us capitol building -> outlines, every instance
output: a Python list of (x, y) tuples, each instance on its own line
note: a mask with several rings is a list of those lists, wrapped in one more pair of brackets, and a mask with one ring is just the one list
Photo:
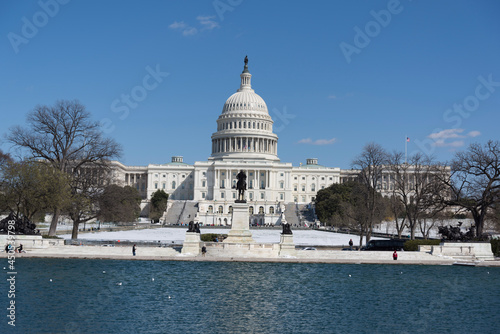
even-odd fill
[(132, 186), (137, 188), (144, 200), (141, 206), (143, 210), (142, 215), (148, 215), (148, 201), (156, 190), (162, 189), (169, 194), (169, 207), (162, 220), (169, 223), (186, 223), (191, 220), (205, 224), (231, 225), (232, 205), (237, 196), (236, 183), (236, 176), (241, 169), (247, 174), (247, 185), (246, 198), (249, 204), (250, 224), (275, 224), (279, 222), (281, 212), (294, 209), (314, 201), (317, 191), (355, 176), (354, 171), (322, 166), (313, 158), (307, 159), (306, 164), (296, 167), (289, 163), (281, 162), (278, 156), (278, 137), (273, 131), (273, 121), (268, 111), (265, 101), (251, 88), (251, 75), (248, 69), (248, 58), (245, 58), (244, 70), (240, 75), (241, 81), (239, 89), (227, 99), (217, 120), (217, 130), (211, 135), (212, 151), (208, 161), (197, 161), (192, 165), (184, 163), (182, 156), (174, 156), (170, 163), (144, 166), (127, 166), (113, 160), (114, 177), (118, 184)]

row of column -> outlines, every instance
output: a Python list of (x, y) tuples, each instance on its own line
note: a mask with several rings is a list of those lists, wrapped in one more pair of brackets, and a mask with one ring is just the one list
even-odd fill
[(277, 142), (275, 139), (271, 139), (248, 137), (232, 137), (228, 138), (213, 139), (212, 144), (212, 153), (242, 152), (250, 152), (265, 153), (277, 155)]
[[(269, 187), (271, 183), (270, 179), (271, 177), (271, 171), (251, 170), (244, 170), (247, 177), (247, 188), (251, 187), (250, 186), (250, 180), (252, 183), (253, 189), (260, 189), (262, 185), (262, 181), (264, 181), (263, 188)], [(215, 184), (217, 188), (222, 188), (231, 189), (233, 184), (231, 180), (236, 179), (236, 176), (233, 177), (233, 173), (238, 174), (240, 170), (220, 169), (215, 169)], [(250, 176), (250, 172), (252, 172), (254, 176)], [(261, 173), (264, 173), (264, 176), (261, 176)], [(224, 175), (221, 174), (224, 173)]]

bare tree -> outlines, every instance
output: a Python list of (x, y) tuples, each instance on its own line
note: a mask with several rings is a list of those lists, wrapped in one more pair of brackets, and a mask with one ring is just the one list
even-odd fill
[(71, 176), (70, 184), (71, 188), (71, 197), (67, 205), (63, 209), (70, 217), (73, 222), (72, 239), (77, 239), (80, 225), (98, 217), (99, 213), (99, 203), (104, 190), (109, 184), (111, 180), (107, 166), (96, 166), (93, 164), (81, 165), (79, 169), (75, 170)]
[(470, 212), (475, 222), (476, 234), (480, 238), (483, 234), (483, 230), (488, 211), (492, 211), (499, 204), (500, 194), (500, 141), (489, 141), (483, 145), (477, 143), (471, 144), (468, 149), (456, 153), (454, 158), (451, 163), (451, 174), (442, 180), (450, 189), (450, 197), (444, 199), (446, 204), (460, 207)]
[(405, 208), (397, 194), (393, 193), (389, 200), (390, 211), (394, 217), (394, 222), (399, 240), (402, 236), (402, 233), (407, 226), (406, 219), (406, 215)]
[(390, 156), (389, 163), (393, 185), (393, 195), (403, 204), (407, 219), (407, 224), (410, 229), (410, 235), (411, 239), (415, 239), (415, 231), (419, 223), (422, 219), (431, 217), (436, 213), (444, 209), (444, 206), (439, 199), (441, 194), (445, 193), (445, 188), (439, 180), (441, 175), (447, 175), (447, 169), (433, 162), (431, 158), (425, 156), (419, 153), (409, 158), (408, 164), (403, 161), (404, 154), (399, 152), (395, 152)]
[[(91, 120), (91, 115), (77, 100), (71, 101), (58, 101), (52, 106), (39, 105), (27, 115), (27, 127), (14, 126), (6, 139), (16, 146), (27, 151), (32, 158), (43, 159), (51, 163), (56, 169), (73, 173), (77, 172), (82, 166), (90, 164), (102, 167), (107, 165), (110, 159), (119, 157), (122, 148), (112, 139), (103, 137), (98, 122)], [(57, 204), (53, 209), (54, 213), (48, 235), (55, 235), (61, 207)]]
[(365, 228), (366, 236), (366, 243), (370, 240), (373, 230), (373, 226), (375, 222), (377, 214), (377, 197), (378, 195), (377, 190), (380, 185), (382, 177), (382, 173), (388, 157), (387, 153), (379, 144), (373, 143), (369, 143), (364, 148), (362, 152), (352, 163), (352, 167), (361, 170), (359, 176), (359, 181), (367, 186), (368, 192), (365, 204), (366, 206), (368, 216)]

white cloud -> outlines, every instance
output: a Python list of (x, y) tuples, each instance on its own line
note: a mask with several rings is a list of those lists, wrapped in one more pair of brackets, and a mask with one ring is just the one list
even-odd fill
[(178, 22), (176, 21), (170, 25), (169, 24), (169, 28), (174, 29), (182, 29), (187, 27), (187, 23), (186, 25), (183, 21)]
[(458, 135), (464, 131), (463, 129), (446, 129), (439, 132), (430, 134), (427, 138), (434, 139), (440, 139), (459, 138), (464, 138), (464, 135)]
[(197, 19), (202, 26), (203, 27), (202, 30), (211, 30), (220, 26), (218, 22), (213, 20), (214, 18), (215, 20), (215, 16), (198, 16)]
[(182, 33), (185, 37), (186, 36), (193, 35), (197, 33), (198, 31), (197, 29), (193, 27), (189, 27), (189, 28), (184, 30)]
[(299, 143), (308, 144), (312, 143), (312, 142), (311, 138), (305, 138), (307, 139), (302, 139), (297, 142)]
[(336, 142), (336, 138), (326, 139), (319, 139), (314, 141), (310, 138), (306, 138), (298, 141), (298, 143), (302, 144), (321, 145), (330, 145), (335, 143)]
[(437, 147), (449, 147), (456, 148), (461, 147), (465, 145), (464, 139), (476, 137), (482, 134), (478, 131), (471, 131), (463, 135), (464, 129), (459, 128), (455, 129), (448, 129), (442, 130), (438, 132), (432, 133), (427, 137), (434, 140), (433, 145)]

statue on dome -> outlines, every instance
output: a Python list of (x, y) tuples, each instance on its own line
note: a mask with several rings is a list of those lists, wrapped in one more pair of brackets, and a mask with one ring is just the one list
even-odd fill
[(244, 62), (246, 66), (247, 64), (248, 66), (248, 56), (245, 56)]
[(244, 193), (247, 188), (247, 186), (246, 181), (247, 177), (244, 171), (240, 170), (236, 177), (238, 181), (237, 180), (236, 188), (238, 192), (238, 197), (235, 203), (246, 203), (246, 201), (244, 197)]

